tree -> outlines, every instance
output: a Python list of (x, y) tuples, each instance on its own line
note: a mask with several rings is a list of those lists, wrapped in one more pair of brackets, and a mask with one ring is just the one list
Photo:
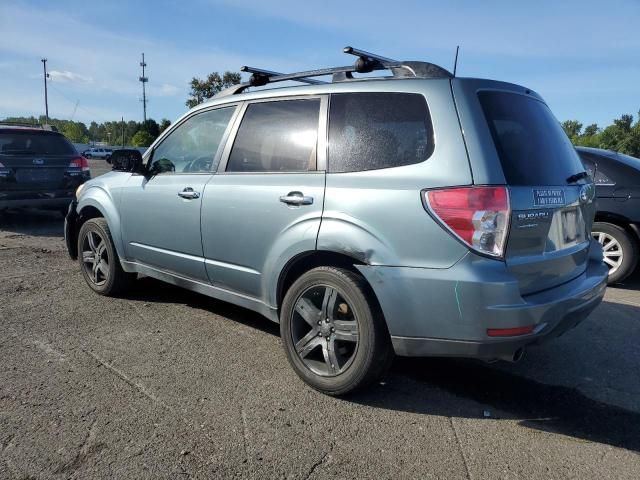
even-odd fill
[(132, 146), (139, 147), (148, 147), (154, 140), (150, 133), (145, 130), (140, 129), (133, 136), (130, 142)]
[(157, 138), (160, 132), (159, 126), (157, 122), (152, 119), (148, 119), (142, 123), (140, 128), (145, 131), (148, 132), (153, 139)]
[(568, 120), (562, 123), (562, 127), (567, 135), (572, 141), (578, 137), (579, 137), (582, 127), (582, 123), (575, 120)]
[(193, 77), (190, 83), (191, 90), (190, 95), (185, 104), (188, 108), (192, 108), (201, 103), (205, 100), (212, 97), (223, 89), (240, 83), (241, 80), (240, 73), (225, 71), (222, 78), (218, 72), (211, 72), (205, 80)]
[(79, 122), (73, 122), (69, 121), (64, 123), (61, 130), (67, 139), (74, 143), (88, 143), (89, 138), (88, 131), (86, 127), (83, 123)]
[(161, 133), (168, 128), (171, 124), (170, 120), (163, 118), (160, 123), (159, 126), (160, 133)]

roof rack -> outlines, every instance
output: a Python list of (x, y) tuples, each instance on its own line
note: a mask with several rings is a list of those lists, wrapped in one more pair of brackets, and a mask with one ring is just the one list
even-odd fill
[(9, 127), (16, 128), (14, 127), (21, 128), (38, 129), (50, 131), (58, 131), (53, 125), (45, 124), (39, 124), (22, 122), (0, 121), (0, 127)]
[(374, 71), (391, 70), (393, 78), (450, 78), (454, 75), (445, 69), (432, 63), (413, 61), (398, 61), (349, 46), (343, 49), (344, 53), (358, 57), (353, 65), (347, 66), (326, 68), (286, 74), (245, 66), (240, 71), (252, 73), (248, 81), (227, 88), (218, 93), (216, 97), (228, 96), (240, 93), (250, 87), (255, 87), (283, 81), (297, 81), (312, 84), (328, 83), (311, 79), (313, 77), (332, 75), (332, 83), (354, 80), (353, 73), (369, 73)]

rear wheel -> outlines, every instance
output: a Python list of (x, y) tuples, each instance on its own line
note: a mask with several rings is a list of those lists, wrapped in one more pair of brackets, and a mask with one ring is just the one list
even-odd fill
[(604, 260), (609, 269), (608, 283), (613, 284), (621, 282), (625, 279), (632, 273), (636, 266), (638, 261), (638, 246), (635, 240), (626, 230), (619, 226), (614, 224), (603, 222), (595, 222), (592, 228), (592, 236), (602, 245)]
[(387, 329), (376, 301), (372, 297), (364, 280), (349, 270), (332, 267), (319, 267), (305, 273), (295, 281), (285, 296), (281, 311), (281, 334), (288, 359), (294, 370), (307, 384), (324, 393), (332, 395), (341, 395), (365, 387), (380, 378), (385, 372), (394, 356)]
[(108, 296), (115, 296), (125, 291), (136, 277), (136, 274), (127, 273), (122, 268), (114, 246), (108, 225), (104, 218), (94, 218), (88, 220), (82, 225), (78, 237), (78, 257), (82, 273), (88, 285), (97, 293)]

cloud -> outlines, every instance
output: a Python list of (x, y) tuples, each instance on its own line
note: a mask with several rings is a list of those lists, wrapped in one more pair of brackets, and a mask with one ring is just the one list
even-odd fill
[(52, 70), (48, 72), (50, 79), (54, 81), (71, 82), (75, 82), (87, 84), (93, 83), (93, 79), (91, 77), (85, 76), (68, 71), (62, 71)]
[(159, 89), (152, 89), (150, 93), (160, 96), (174, 96), (178, 94), (183, 92), (184, 89), (180, 89), (180, 88), (174, 85), (167, 83), (163, 83)]

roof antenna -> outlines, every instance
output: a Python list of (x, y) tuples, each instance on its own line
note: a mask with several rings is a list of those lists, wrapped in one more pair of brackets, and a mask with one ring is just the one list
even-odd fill
[(456, 76), (457, 66), (458, 61), (459, 45), (456, 47), (455, 62), (454, 60), (453, 77), (455, 77)]

